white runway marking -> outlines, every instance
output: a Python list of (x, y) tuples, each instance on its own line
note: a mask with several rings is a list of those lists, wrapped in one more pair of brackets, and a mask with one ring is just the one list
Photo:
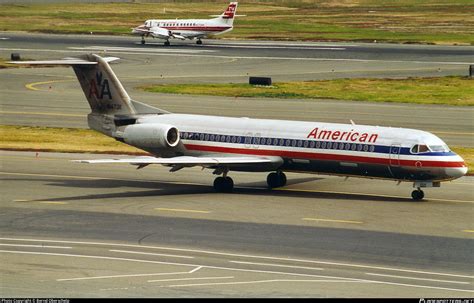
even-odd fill
[(241, 264), (256, 265), (267, 266), (282, 267), (300, 269), (321, 270), (325, 270), (323, 268), (309, 267), (299, 266), (283, 265), (279, 264), (261, 263), (250, 262), (238, 261), (228, 261), (231, 263)]
[(302, 280), (280, 279), (272, 279), (270, 280), (261, 280), (251, 281), (229, 282), (206, 283), (196, 284), (191, 284), (173, 285), (163, 286), (166, 287), (183, 287), (204, 286), (227, 285), (231, 285), (252, 284), (264, 283), (287, 282), (309, 282), (332, 283), (372, 283), (369, 281), (359, 281), (353, 280), (355, 281), (341, 280)]
[[(407, 284), (382, 281), (340, 277), (335, 276), (317, 275), (295, 273), (271, 271), (254, 270), (246, 269), (212, 266), (174, 263), (170, 262), (163, 262), (143, 260), (119, 258), (107, 257), (102, 256), (84, 255), (65, 254), (53, 253), (32, 252), (18, 251), (10, 251), (0, 250), (0, 253), (25, 254), (58, 256), (101, 259), (124, 261), (128, 261), (148, 263), (163, 264), (169, 265), (192, 266), (197, 267), (202, 266), (203, 268), (247, 272), (262, 273), (284, 275), (290, 276), (309, 277), (317, 278), (334, 279), (350, 281), (358, 281), (369, 282), (377, 284), (381, 284), (401, 286), (420, 288), (424, 288), (464, 292), (474, 293), (473, 290), (458, 289), (421, 285)], [(190, 286), (189, 284), (184, 286)]]
[[(353, 62), (363, 62), (361, 63), (374, 62), (399, 63), (420, 64), (431, 64), (454, 65), (467, 65), (474, 64), (473, 62), (440, 61), (426, 61), (394, 60), (361, 59), (331, 58), (316, 58), (294, 57), (278, 57), (256, 56), (243, 56), (221, 55), (191, 54), (182, 54), (178, 53), (174, 54), (166, 53), (144, 53), (148, 56), (165, 56), (188, 57), (222, 58), (226, 58), (264, 60), (276, 60), (309, 61), (330, 61)], [(6, 48), (0, 48), (3, 51), (17, 51), (46, 52), (69, 53), (73, 52), (82, 54), (85, 50), (65, 50), (43, 49)], [(141, 52), (117, 51), (110, 51), (110, 53), (136, 55), (145, 55)]]
[(432, 279), (413, 277), (404, 276), (390, 275), (383, 274), (369, 273), (365, 273), (366, 275), (377, 276), (394, 278), (405, 279), (417, 280), (426, 281), (441, 282), (446, 283), (465, 284), (470, 284), (472, 283), (466, 282), (456, 281), (446, 280)]
[(148, 255), (159, 256), (170, 257), (179, 258), (183, 258), (192, 259), (195, 257), (189, 256), (175, 255), (165, 254), (161, 254), (145, 252), (132, 251), (120, 250), (110, 250), (108, 251), (115, 252), (125, 253), (136, 254)]
[[(421, 274), (445, 276), (474, 279), (474, 276), (448, 273), (434, 272), (397, 268), (375, 266), (356, 264), (323, 261), (299, 259), (262, 256), (239, 254), (225, 253), (213, 251), (196, 250), (179, 248), (151, 246), (127, 244), (122, 244), (99, 242), (68, 241), (58, 240), (33, 239), (17, 238), (12, 238), (2, 237), (0, 240), (19, 241), (44, 242), (70, 244), (99, 245), (108, 246), (129, 247), (138, 248), (157, 249), (187, 252), (226, 256), (261, 259), (285, 261), (292, 262), (329, 265), (349, 267), (364, 268), (381, 270), (405, 272)], [(193, 265), (197, 267), (202, 265)]]
[(172, 279), (154, 280), (150, 280), (146, 282), (152, 283), (157, 282), (161, 282), (178, 281), (197, 280), (202, 280), (221, 279), (232, 279), (235, 277), (233, 276), (226, 276), (222, 277), (209, 277), (191, 278)]
[(259, 49), (281, 49), (302, 50), (332, 50), (339, 51), (346, 50), (346, 48), (344, 47), (323, 47), (325, 46), (317, 47), (311, 46), (307, 47), (303, 46), (295, 46), (297, 45), (289, 46), (273, 46), (267, 45), (269, 46), (261, 45), (226, 45), (211, 44), (207, 45), (210, 47), (229, 48), (238, 48)]
[(0, 246), (4, 246), (19, 247), (27, 247), (44, 248), (50, 248), (67, 249), (72, 249), (72, 247), (60, 246), (54, 246), (40, 245), (16, 244), (6, 244), (2, 243)]
[(89, 277), (72, 278), (60, 279), (55, 280), (59, 282), (64, 281), (73, 281), (88, 280), (103, 279), (120, 278), (137, 277), (158, 276), (173, 275), (188, 274), (191, 272), (173, 272), (169, 273), (158, 273), (142, 274), (138, 274), (118, 275), (101, 276)]
[(66, 281), (85, 280), (104, 279), (119, 278), (136, 277), (157, 276), (173, 275), (190, 274), (195, 272), (202, 268), (202, 266), (201, 266), (196, 267), (196, 268), (186, 272), (181, 272), (161, 273), (139, 274), (117, 275), (100, 276), (86, 277), (74, 278), (60, 279), (55, 280), (57, 281)]
[(112, 51), (127, 51), (149, 53), (210, 53), (217, 52), (214, 50), (192, 49), (170, 49), (158, 48), (154, 49), (148, 48), (144, 49), (144, 48), (117, 47), (101, 46), (89, 46), (85, 47), (67, 47), (72, 50), (105, 51), (109, 52)]

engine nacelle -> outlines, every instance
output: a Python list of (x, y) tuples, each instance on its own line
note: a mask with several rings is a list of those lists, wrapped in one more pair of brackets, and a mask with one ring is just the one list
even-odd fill
[(125, 142), (131, 145), (139, 147), (158, 149), (170, 148), (175, 147), (179, 144), (180, 138), (179, 132), (177, 128), (170, 125), (155, 123), (151, 123), (149, 124), (136, 124), (127, 126), (124, 131), (123, 136)]

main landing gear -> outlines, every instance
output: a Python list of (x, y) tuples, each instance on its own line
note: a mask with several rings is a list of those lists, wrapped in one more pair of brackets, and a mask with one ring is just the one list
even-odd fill
[(270, 173), (267, 177), (267, 182), (268, 186), (270, 189), (273, 188), (285, 186), (287, 181), (286, 175), (283, 172), (279, 171), (278, 172), (274, 172)]
[(164, 42), (164, 46), (170, 46), (170, 44), (169, 40), (167, 40)]
[(202, 45), (202, 40), (200, 39), (199, 38), (196, 42), (196, 44), (201, 45)]
[[(233, 179), (227, 176), (227, 172), (224, 172), (223, 176), (215, 178), (213, 186), (216, 192), (222, 192), (227, 193), (232, 192), (234, 185)], [(286, 185), (287, 181), (286, 175), (283, 172), (280, 171), (276, 172), (272, 172), (267, 176), (267, 180), (268, 188), (273, 189), (271, 188), (281, 187)]]
[(143, 35), (142, 37), (141, 44), (144, 45), (145, 43), (145, 39)]
[(217, 177), (214, 181), (214, 185), (213, 185), (216, 192), (232, 192), (234, 184), (233, 179), (229, 177), (225, 176), (221, 177)]

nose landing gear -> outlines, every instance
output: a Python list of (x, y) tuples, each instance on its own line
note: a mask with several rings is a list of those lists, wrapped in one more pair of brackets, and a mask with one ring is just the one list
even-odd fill
[(424, 192), (419, 188), (416, 190), (412, 191), (412, 194), (411, 195), (413, 200), (418, 201), (422, 200), (424, 197)]

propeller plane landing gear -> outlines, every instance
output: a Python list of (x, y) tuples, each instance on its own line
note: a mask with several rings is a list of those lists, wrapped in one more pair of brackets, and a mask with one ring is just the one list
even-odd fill
[(267, 177), (267, 182), (268, 186), (270, 189), (273, 188), (285, 186), (287, 181), (286, 175), (282, 172), (281, 171), (277, 172), (274, 172), (270, 173)]

